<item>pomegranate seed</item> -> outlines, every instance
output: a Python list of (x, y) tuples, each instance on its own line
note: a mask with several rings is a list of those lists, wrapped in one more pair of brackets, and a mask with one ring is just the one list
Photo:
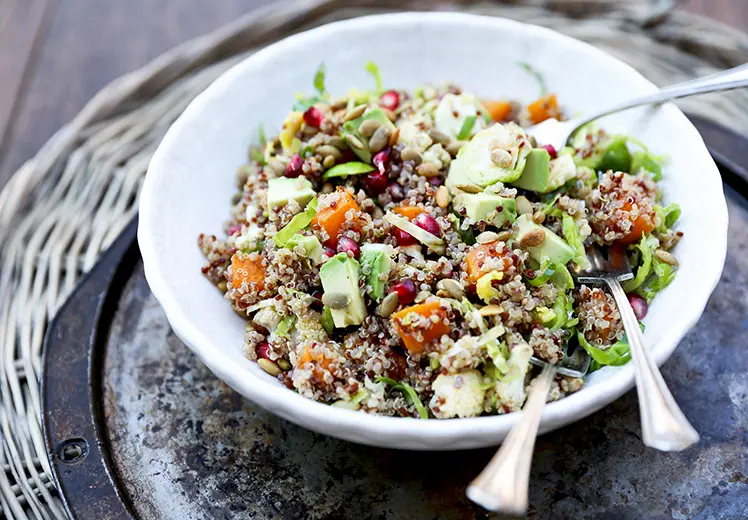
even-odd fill
[(305, 123), (310, 126), (314, 127), (319, 128), (322, 122), (323, 116), (322, 112), (318, 109), (313, 106), (307, 109), (303, 114), (303, 118)]
[(297, 177), (302, 174), (302, 170), (303, 160), (300, 155), (296, 152), (291, 158), (289, 162), (286, 167), (285, 177)]
[(549, 144), (539, 147), (545, 149), (549, 154), (551, 158), (551, 159), (555, 159), (557, 156), (557, 152), (554, 146)]
[(378, 169), (380, 173), (385, 173), (386, 169), (388, 165), (389, 157), (389, 149), (384, 149), (373, 156), (372, 162), (374, 166)]
[(418, 243), (416, 239), (413, 236), (397, 227), (393, 227), (392, 232), (399, 246), (408, 246), (413, 245)]
[(390, 90), (382, 94), (379, 101), (380, 105), (392, 111), (396, 110), (400, 103), (400, 96), (398, 92), (394, 90)]
[(415, 300), (417, 290), (413, 281), (407, 279), (393, 285), (389, 290), (390, 293), (395, 292), (398, 294), (398, 300), (400, 304), (407, 305)]
[(444, 183), (444, 179), (438, 176), (434, 176), (436, 177), (430, 177), (429, 180), (430, 185), (434, 187), (439, 187)]
[(331, 257), (335, 256), (336, 252), (333, 248), (325, 246), (323, 249), (323, 254), (327, 256), (329, 258), (333, 258)]
[(414, 220), (414, 224), (426, 231), (436, 236), (440, 236), (441, 232), (440, 226), (434, 217), (428, 213), (422, 212), (417, 215)]
[(354, 258), (358, 259), (360, 255), (360, 249), (358, 245), (355, 241), (347, 237), (343, 236), (339, 238), (337, 246), (337, 252), (341, 253), (345, 253)]
[(269, 345), (267, 341), (261, 341), (256, 345), (255, 350), (258, 359), (260, 358), (269, 359)]
[(383, 172), (376, 171), (366, 175), (362, 180), (366, 188), (367, 192), (371, 195), (378, 195), (386, 190), (388, 183), (388, 176)]
[(320, 289), (316, 289), (312, 291), (311, 295), (314, 299), (311, 305), (312, 308), (316, 310), (322, 310), (323, 305), (321, 301), (322, 295), (323, 297), (323, 293)]
[(644, 319), (647, 314), (648, 310), (648, 305), (645, 299), (638, 295), (632, 293), (627, 295), (629, 301), (636, 317), (640, 321)]
[(237, 234), (241, 231), (242, 227), (240, 224), (235, 224), (230, 226), (229, 226), (227, 230), (228, 235), (233, 235)]

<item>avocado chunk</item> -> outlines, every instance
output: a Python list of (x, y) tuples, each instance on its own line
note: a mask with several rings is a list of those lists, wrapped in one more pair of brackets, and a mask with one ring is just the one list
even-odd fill
[(316, 236), (306, 236), (297, 234), (290, 238), (284, 247), (293, 250), (298, 246), (300, 246), (299, 254), (311, 260), (317, 265), (322, 263), (322, 257), (323, 247), (319, 240)]
[(359, 290), (359, 281), (360, 267), (358, 262), (344, 253), (339, 253), (325, 262), (320, 269), (320, 276), (325, 296), (330, 300), (329, 304), (335, 328), (342, 328), (352, 325), (360, 325), (368, 315), (363, 298)]
[(516, 219), (515, 226), (515, 237), (520, 247), (528, 252), (531, 258), (540, 263), (546, 258), (555, 264), (566, 265), (575, 255), (575, 250), (561, 238), (549, 229), (535, 223), (528, 214), (523, 214)]
[(297, 201), (302, 208), (315, 196), (315, 192), (310, 181), (303, 177), (294, 178), (280, 177), (268, 180), (268, 189), (267, 194), (268, 208), (283, 206), (292, 200)]
[(532, 148), (530, 143), (523, 129), (514, 123), (503, 124), (497, 124), (480, 131), (459, 152), (456, 159), (452, 161), (446, 183), (447, 187), (451, 188), (461, 185), (472, 185), (484, 187), (500, 182), (508, 183), (517, 180), (524, 170), (527, 158)]
[(520, 178), (511, 183), (515, 187), (539, 193), (544, 193), (549, 190), (550, 162), (550, 155), (547, 150), (540, 148), (536, 148), (531, 150), (528, 155), (526, 163)]
[(385, 290), (385, 285), (393, 265), (390, 255), (390, 248), (384, 244), (366, 244), (362, 246), (361, 257), (361, 268), (366, 281), (366, 289), (371, 298), (380, 299), (384, 297)]
[(505, 198), (493, 193), (484, 192), (475, 194), (458, 191), (454, 200), (454, 206), (458, 211), (463, 207), (467, 217), (477, 222), (484, 221), (497, 227), (502, 227), (506, 222), (513, 223), (517, 216), (516, 209), (516, 202), (514, 198)]
[(381, 127), (387, 128), (391, 134), (396, 127), (379, 107), (370, 107), (358, 118), (344, 123), (342, 131), (343, 138), (347, 133), (358, 139), (365, 147), (361, 149), (351, 147), (352, 151), (365, 163), (371, 163), (372, 155), (369, 149), (369, 141), (370, 137), (366, 137), (361, 134), (359, 130), (360, 125), (365, 121), (369, 120), (373, 120), (379, 123)]

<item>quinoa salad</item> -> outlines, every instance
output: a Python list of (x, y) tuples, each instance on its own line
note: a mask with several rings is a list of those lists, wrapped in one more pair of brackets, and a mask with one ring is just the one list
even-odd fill
[[(482, 98), (451, 83), (408, 90), (386, 90), (376, 64), (367, 63), (373, 89), (335, 97), (326, 91), (324, 65), (313, 76), (314, 95), (298, 95), (277, 136), (260, 130), (259, 143), (249, 147), (248, 162), (240, 167), (225, 236), (199, 235), (199, 245), (207, 260), (202, 272), (247, 323), (243, 346), (246, 356), (287, 387), (308, 398), (334, 406), (392, 416), (439, 419), (509, 413), (521, 409), (538, 368), (531, 364), (531, 357), (556, 365), (575, 348), (584, 348), (592, 358), (591, 370), (628, 363), (630, 356), (619, 313), (611, 295), (601, 286), (575, 285), (569, 269), (588, 267), (585, 244), (626, 251), (635, 277), (623, 286), (640, 321), (653, 297), (673, 280), (678, 263), (671, 251), (683, 234), (672, 229), (680, 213), (677, 204), (664, 205), (659, 187), (663, 160), (634, 138), (590, 126), (581, 129), (562, 151), (535, 141), (522, 129), (550, 118), (564, 119), (556, 95), (546, 92), (540, 76), (525, 65), (539, 80), (539, 99), (527, 105), (511, 100)], [(547, 398), (550, 402), (581, 389), (585, 380), (558, 375)]]

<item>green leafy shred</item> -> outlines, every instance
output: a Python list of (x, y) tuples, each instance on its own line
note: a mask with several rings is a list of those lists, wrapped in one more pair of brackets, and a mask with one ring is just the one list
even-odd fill
[(273, 240), (278, 247), (285, 247), (288, 242), (294, 235), (308, 226), (316, 215), (318, 204), (318, 200), (315, 196), (307, 205), (304, 211), (294, 216), (289, 223), (280, 230), (273, 238)]
[(661, 291), (671, 283), (675, 276), (675, 269), (670, 265), (661, 261), (657, 258), (653, 256), (653, 275), (637, 291), (648, 303), (652, 301), (656, 293)]
[(571, 260), (582, 269), (589, 269), (591, 265), (586, 255), (585, 247), (580, 234), (575, 220), (569, 215), (565, 213), (562, 216), (562, 232), (566, 241), (575, 249), (575, 257)]
[(320, 63), (315, 73), (313, 83), (315, 88), (321, 97), (326, 94), (325, 82), (325, 78), (326, 72), (324, 63)]
[(265, 158), (263, 152), (266, 147), (267, 143), (267, 139), (262, 125), (259, 125), (258, 131), (260, 144), (258, 148), (253, 146), (250, 149), (250, 158), (254, 161), (262, 165), (266, 164)]
[(639, 250), (640, 254), (639, 266), (636, 271), (636, 276), (632, 279), (624, 282), (623, 287), (624, 291), (628, 293), (632, 292), (639, 288), (646, 280), (649, 276), (651, 272), (653, 259), (653, 252), (658, 244), (657, 240), (650, 236), (644, 236), (640, 242), (635, 247)]
[(264, 148), (267, 142), (267, 138), (264, 129), (263, 125), (261, 124), (258, 129), (258, 133), (260, 141), (260, 145), (263, 149)]
[(528, 277), (527, 281), (531, 286), (538, 287), (545, 284), (556, 272), (555, 266), (547, 257), (543, 257), (540, 267), (534, 270), (535, 276), (531, 278)]
[(519, 62), (518, 65), (532, 75), (537, 82), (540, 89), (539, 97), (543, 97), (547, 95), (548, 91), (545, 81), (542, 75), (535, 69), (529, 64), (525, 62)]
[(323, 327), (329, 335), (333, 333), (334, 327), (334, 323), (330, 308), (328, 306), (324, 306), (323, 311), (321, 315), (320, 322)]
[(590, 367), (590, 371), (594, 371), (604, 366), (618, 366), (625, 365), (631, 359), (629, 346), (625, 337), (621, 340), (604, 350), (593, 346), (588, 343), (582, 331), (578, 331), (577, 336), (580, 345), (585, 349), (592, 359)]
[(378, 66), (372, 61), (368, 61), (365, 67), (366, 71), (371, 74), (375, 81), (377, 94), (381, 94), (383, 91), (383, 82), (380, 70)]
[(361, 162), (353, 161), (348, 163), (339, 164), (326, 171), (321, 178), (324, 180), (336, 177), (342, 177), (352, 175), (360, 175), (369, 173), (374, 170), (374, 166)]
[(490, 366), (484, 367), (484, 372), (495, 380), (499, 380), (509, 372), (509, 367), (507, 361), (509, 357), (509, 352), (505, 342), (491, 341), (485, 347), (487, 353), (491, 361)]
[(660, 226), (658, 227), (658, 231), (665, 232), (672, 228), (675, 224), (680, 216), (681, 212), (680, 206), (676, 203), (672, 203), (665, 207), (656, 204), (654, 208), (656, 213), (660, 218)]
[(278, 336), (286, 338), (290, 338), (290, 332), (294, 325), (296, 320), (296, 316), (291, 315), (282, 319), (274, 332)]
[(463, 123), (457, 136), (457, 140), (465, 140), (470, 134), (474, 126), (478, 116), (473, 115), (469, 115), (471, 116), (466, 117)]
[(428, 419), (429, 417), (427, 409), (424, 406), (415, 390), (407, 383), (399, 382), (387, 377), (377, 377), (374, 382), (382, 382), (391, 387), (391, 390), (398, 390), (402, 392), (408, 401), (414, 405), (421, 419)]

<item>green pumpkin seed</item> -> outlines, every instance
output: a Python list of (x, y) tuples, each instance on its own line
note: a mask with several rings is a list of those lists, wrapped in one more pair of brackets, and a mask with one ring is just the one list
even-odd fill
[(336, 160), (334, 156), (332, 155), (329, 155), (325, 156), (322, 163), (324, 168), (328, 169), (332, 168), (335, 164)]
[(499, 235), (490, 231), (486, 231), (481, 233), (476, 237), (476, 241), (481, 244), (485, 244), (494, 242), (499, 240)]
[(324, 293), (322, 297), (322, 301), (324, 305), (326, 305), (332, 309), (337, 310), (345, 309), (349, 303), (349, 297), (344, 293), (334, 293)]
[(343, 121), (347, 122), (358, 118), (362, 116), (368, 105), (363, 104), (355, 107), (348, 111), (345, 116)]
[(427, 177), (434, 177), (440, 174), (440, 169), (438, 165), (432, 162), (423, 163), (416, 168), (417, 173), (422, 176)]
[(365, 145), (356, 137), (351, 134), (346, 134), (345, 139), (347, 143), (351, 148), (358, 149), (360, 150), (365, 148)]
[(459, 141), (451, 141), (445, 148), (448, 153), (450, 153), (451, 156), (456, 157), (463, 145), (463, 143)]
[(385, 318), (390, 316), (396, 308), (399, 302), (399, 298), (397, 292), (392, 292), (387, 295), (382, 301), (379, 306), (377, 310), (377, 314), (381, 317)]
[(456, 188), (467, 193), (475, 194), (476, 193), (481, 193), (482, 189), (479, 187), (475, 185), (467, 184), (457, 184)]
[(437, 205), (441, 208), (447, 208), (449, 204), (450, 199), (449, 190), (443, 185), (438, 188), (436, 193), (435, 198)]
[(268, 163), (268, 165), (273, 171), (276, 175), (280, 176), (284, 175), (286, 167), (282, 162), (277, 159), (271, 159)]
[(259, 358), (257, 361), (258, 364), (264, 371), (273, 376), (278, 376), (281, 372), (281, 370), (277, 364), (265, 358)]
[(420, 165), (422, 162), (422, 156), (419, 150), (414, 147), (409, 146), (404, 148), (401, 152), (401, 159), (404, 161), (413, 161), (416, 165)]
[(284, 371), (288, 371), (292, 369), (292, 365), (291, 364), (288, 360), (284, 359), (280, 358), (282, 359), (277, 360), (276, 364)]
[(381, 125), (378, 121), (371, 119), (367, 119), (360, 124), (358, 130), (360, 134), (364, 137), (370, 137), (379, 129)]
[(655, 256), (661, 261), (670, 265), (675, 266), (679, 265), (677, 258), (669, 252), (662, 249), (657, 249), (655, 252)]
[(372, 153), (377, 153), (382, 150), (387, 146), (390, 135), (389, 129), (380, 126), (373, 134), (370, 139), (368, 143), (369, 149)]
[(432, 140), (441, 144), (445, 146), (451, 142), (451, 137), (448, 135), (434, 128), (430, 130), (428, 134)]
[(334, 146), (330, 145), (323, 145), (316, 148), (316, 153), (324, 157), (333, 156), (336, 160), (342, 157), (340, 150)]
[(461, 300), (465, 295), (465, 291), (462, 285), (458, 282), (452, 279), (441, 279), (437, 284), (437, 288), (446, 292), (454, 299)]

